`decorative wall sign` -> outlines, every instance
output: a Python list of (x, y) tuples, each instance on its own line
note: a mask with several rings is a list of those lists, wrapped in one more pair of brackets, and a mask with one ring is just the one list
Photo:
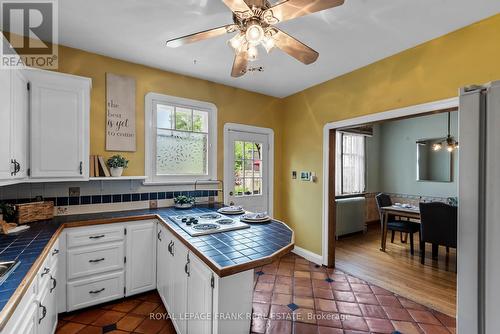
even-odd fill
[(106, 73), (106, 113), (106, 151), (117, 151), (136, 152), (136, 134), (135, 105), (136, 88), (135, 79), (130, 77), (118, 75), (110, 73)]

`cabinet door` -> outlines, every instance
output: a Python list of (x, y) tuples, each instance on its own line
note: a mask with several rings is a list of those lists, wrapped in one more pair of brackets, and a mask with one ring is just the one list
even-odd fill
[(39, 301), (38, 314), (38, 324), (37, 333), (41, 334), (45, 334), (54, 333), (57, 323), (57, 309), (56, 294), (56, 290), (53, 286), (49, 285), (42, 290), (41, 297)]
[(170, 256), (168, 249), (168, 244), (171, 240), (166, 233), (165, 229), (161, 224), (157, 224), (157, 285), (157, 289), (160, 296), (164, 304), (168, 308), (166, 300), (166, 296), (167, 272), (167, 261)]
[(126, 231), (127, 235), (126, 240), (126, 296), (128, 296), (147, 291), (152, 290), (156, 288), (156, 226), (157, 220), (144, 221), (131, 223), (126, 224)]
[(191, 253), (189, 256), (189, 269), (187, 293), (187, 304), (188, 308), (187, 313), (190, 314), (201, 315), (197, 318), (191, 319), (187, 322), (187, 333), (192, 334), (210, 334), (212, 327), (212, 319), (204, 319), (205, 315), (212, 315), (213, 287), (213, 275), (210, 269), (195, 256)]
[(187, 273), (186, 273), (188, 261), (188, 250), (179, 240), (174, 240), (173, 248), (174, 260), (172, 264), (171, 280), (171, 289), (170, 293), (172, 296), (171, 312), (175, 319), (174, 324), (179, 334), (183, 334), (187, 333), (186, 328), (187, 321), (186, 323), (185, 315), (187, 312)]
[(12, 158), (17, 166), (18, 170), (13, 177), (16, 179), (22, 179), (27, 177), (28, 163), (27, 157), (28, 147), (28, 105), (29, 101), (28, 86), (28, 81), (18, 69), (12, 73), (12, 102), (13, 120), (12, 143)]
[[(12, 70), (0, 70), (0, 144), (0, 181), (3, 181), (11, 179), (12, 166), (11, 161), (12, 157), (11, 150), (12, 115), (11, 108), (11, 83)], [(0, 38), (2, 38), (1, 34)]]
[(85, 88), (85, 82), (82, 83), (82, 78), (43, 71), (37, 71), (29, 75), (31, 87), (31, 177), (42, 179), (83, 179), (88, 177), (88, 106), (89, 87)]
[(163, 289), (165, 297), (166, 308), (169, 313), (173, 316), (174, 310), (174, 285), (175, 275), (174, 277), (175, 269), (175, 253), (176, 251), (174, 247), (177, 240), (169, 231), (166, 227), (162, 227), (165, 233), (165, 243), (164, 258), (160, 260), (164, 261), (165, 269), (164, 267), (165, 273), (163, 285)]

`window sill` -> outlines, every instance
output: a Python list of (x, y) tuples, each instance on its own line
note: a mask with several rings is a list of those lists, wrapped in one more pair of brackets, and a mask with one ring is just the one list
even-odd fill
[(364, 193), (349, 194), (339, 195), (335, 196), (335, 199), (343, 199), (359, 197), (366, 197), (366, 194), (368, 193), (362, 192)]
[(145, 186), (149, 186), (168, 185), (189, 185), (194, 186), (195, 184), (200, 185), (214, 185), (221, 184), (222, 182), (218, 180), (200, 180), (196, 181), (188, 180), (183, 180), (185, 181), (180, 180), (176, 181), (177, 180), (167, 181), (155, 181), (146, 179), (142, 184)]

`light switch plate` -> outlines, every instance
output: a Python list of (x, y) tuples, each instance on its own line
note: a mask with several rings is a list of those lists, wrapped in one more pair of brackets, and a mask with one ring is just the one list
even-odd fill
[(69, 197), (79, 197), (80, 195), (80, 187), (69, 187)]
[(158, 201), (156, 200), (150, 200), (149, 203), (149, 208), (152, 209), (157, 209), (158, 207)]

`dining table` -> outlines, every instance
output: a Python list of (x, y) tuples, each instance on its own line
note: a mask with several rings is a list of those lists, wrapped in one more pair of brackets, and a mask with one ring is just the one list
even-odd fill
[(381, 241), (381, 246), (380, 250), (385, 252), (386, 248), (387, 230), (388, 219), (390, 215), (393, 215), (401, 218), (412, 219), (420, 223), (420, 212), (419, 208), (415, 206), (399, 205), (392, 205), (390, 206), (383, 207), (379, 210), (381, 210), (383, 221)]

